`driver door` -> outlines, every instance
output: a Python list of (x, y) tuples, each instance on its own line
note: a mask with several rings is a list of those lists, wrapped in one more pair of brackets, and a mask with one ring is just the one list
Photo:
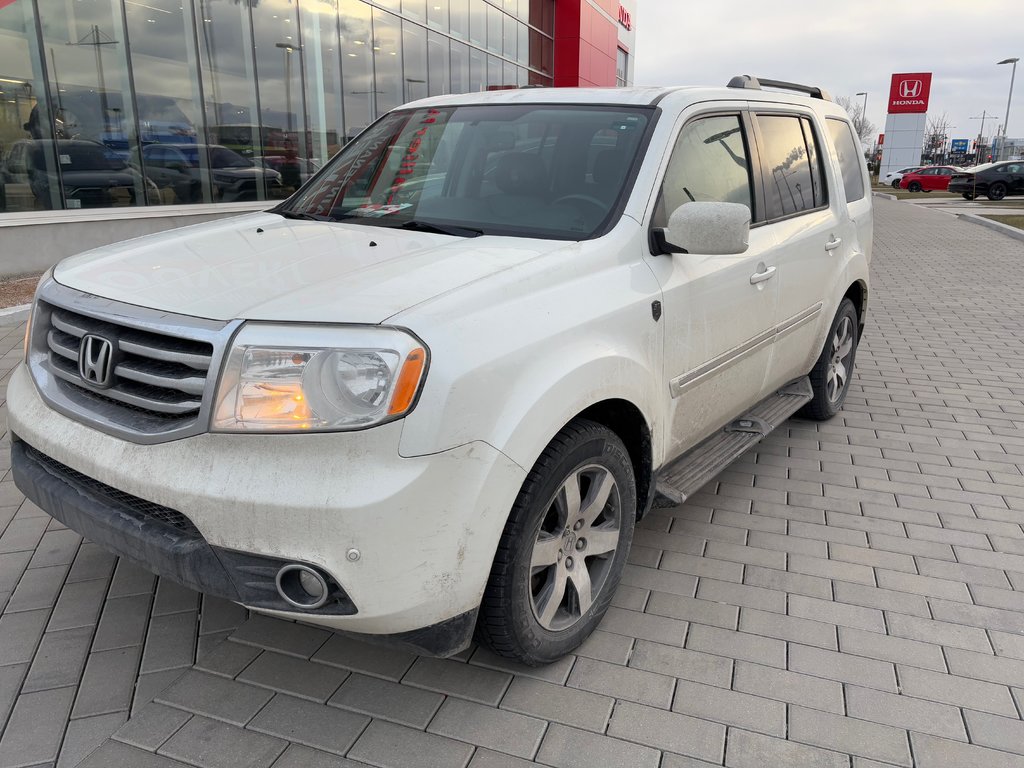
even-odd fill
[[(757, 225), (755, 215), (746, 253), (731, 255), (686, 254), (647, 255), (647, 262), (663, 288), (665, 393), (668, 400), (665, 460), (670, 461), (761, 400), (774, 339), (774, 322), (778, 301), (778, 284), (772, 259), (774, 244), (770, 231)], [(739, 110), (732, 113), (715, 113), (693, 117), (680, 130), (667, 166), (651, 225), (663, 228), (674, 209), (693, 201), (740, 202), (755, 211), (753, 189), (754, 143), (748, 118)]]

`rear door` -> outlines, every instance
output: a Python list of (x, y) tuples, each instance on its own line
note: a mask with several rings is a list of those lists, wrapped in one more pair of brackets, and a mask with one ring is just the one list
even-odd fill
[(832, 319), (825, 315), (834, 311), (834, 292), (841, 266), (854, 246), (854, 236), (841, 191), (836, 190), (821, 126), (809, 111), (760, 110), (754, 115), (765, 207), (766, 228), (774, 239), (773, 265), (777, 268), (779, 297), (774, 325), (776, 336), (771, 364), (765, 382), (767, 392), (809, 372), (818, 353), (818, 341), (822, 325)]

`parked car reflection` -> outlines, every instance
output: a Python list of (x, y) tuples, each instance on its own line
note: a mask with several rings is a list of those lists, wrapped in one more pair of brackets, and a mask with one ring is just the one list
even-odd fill
[(161, 196), (157, 186), (104, 145), (96, 142), (80, 140), (56, 140), (56, 156), (60, 169), (60, 182), (55, 168), (48, 168), (45, 153), (51, 143), (44, 140), (26, 139), (13, 142), (4, 163), (3, 174), (6, 202), (9, 210), (48, 209), (52, 207), (52, 188), (61, 186), (66, 208), (110, 207), (161, 203)]
[(279, 198), (284, 196), (281, 174), (275, 170), (257, 166), (250, 160), (223, 146), (185, 143), (175, 144), (149, 144), (142, 148), (142, 168), (163, 187), (173, 189), (179, 202), (197, 202), (201, 200), (202, 165), (206, 162), (204, 156), (209, 158), (214, 200), (220, 202), (257, 200), (260, 180), (266, 185), (268, 197)]

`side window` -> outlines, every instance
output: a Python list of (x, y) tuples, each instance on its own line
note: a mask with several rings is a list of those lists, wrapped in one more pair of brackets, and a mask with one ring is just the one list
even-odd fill
[(779, 115), (758, 115), (757, 120), (763, 146), (760, 146), (767, 219), (771, 220), (812, 210), (825, 204), (824, 193), (817, 194), (814, 179), (817, 174), (819, 190), (821, 177), (819, 156), (813, 135), (805, 137), (801, 118), (797, 116)]
[(865, 195), (862, 171), (863, 160), (851, 126), (844, 120), (829, 118), (826, 123), (835, 148), (841, 171), (847, 203), (862, 199)]
[(684, 126), (677, 139), (669, 161), (654, 217), (653, 226), (665, 227), (670, 214), (683, 204), (699, 201), (731, 202), (745, 205), (753, 211), (751, 188), (751, 169), (742, 124), (738, 115), (700, 118)]

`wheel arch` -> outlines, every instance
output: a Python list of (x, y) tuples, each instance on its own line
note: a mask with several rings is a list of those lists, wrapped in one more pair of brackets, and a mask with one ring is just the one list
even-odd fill
[(849, 286), (844, 294), (844, 298), (849, 298), (853, 304), (858, 316), (858, 338), (862, 337), (866, 321), (868, 297), (868, 289), (866, 283), (862, 280), (858, 279)]

